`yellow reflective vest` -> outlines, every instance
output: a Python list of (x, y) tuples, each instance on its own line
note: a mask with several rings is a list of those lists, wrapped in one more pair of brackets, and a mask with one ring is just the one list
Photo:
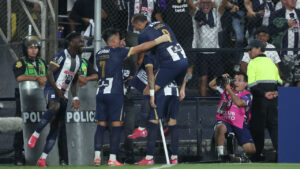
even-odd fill
[(282, 84), (282, 79), (280, 78), (278, 69), (271, 59), (267, 58), (264, 54), (261, 54), (250, 61), (247, 67), (248, 85), (249, 88), (261, 83), (267, 83)]

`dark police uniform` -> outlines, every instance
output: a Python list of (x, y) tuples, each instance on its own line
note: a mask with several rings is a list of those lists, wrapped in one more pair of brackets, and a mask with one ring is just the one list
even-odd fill
[(147, 23), (145, 29), (140, 33), (139, 38), (139, 44), (148, 41), (154, 40), (160, 36), (164, 34), (169, 34), (171, 38), (171, 42), (162, 43), (153, 48), (151, 52), (155, 55), (157, 60), (159, 64), (159, 69), (157, 74), (155, 83), (162, 88), (174, 80), (176, 81), (177, 85), (181, 86), (183, 82), (186, 72), (188, 66), (188, 62), (187, 58), (183, 49), (176, 39), (175, 35), (169, 26), (164, 23), (160, 22), (155, 22), (151, 23)]
[[(22, 57), (21, 59), (16, 62), (13, 66), (13, 69), (15, 77), (16, 78), (21, 75), (34, 76), (46, 76), (46, 70), (47, 68), (45, 62), (41, 59), (39, 58), (35, 59), (31, 59), (27, 57)], [(13, 145), (15, 150), (15, 154), (16, 162), (19, 161), (24, 161), (23, 158), (23, 153), (22, 155), (24, 144), (23, 135), (23, 131), (15, 133), (14, 141)], [(16, 115), (17, 117), (21, 117), (21, 107), (19, 94), (19, 90), (17, 87), (15, 91), (16, 93)]]

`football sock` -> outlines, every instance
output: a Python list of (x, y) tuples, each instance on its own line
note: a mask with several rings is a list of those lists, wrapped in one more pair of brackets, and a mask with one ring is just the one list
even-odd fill
[(101, 155), (101, 151), (95, 151), (95, 157), (93, 158), (99, 158), (100, 160)]
[(217, 149), (218, 156), (224, 155), (224, 146), (217, 146), (216, 145)]
[(94, 138), (94, 150), (96, 151), (100, 151), (102, 150), (103, 140), (103, 136), (106, 128), (105, 126), (97, 125), (97, 127)]
[(138, 130), (142, 131), (143, 130), (146, 128), (142, 127), (138, 127)]
[(153, 159), (153, 155), (146, 155), (145, 159), (148, 160), (152, 160)]
[(177, 125), (173, 125), (175, 126), (169, 126), (169, 128), (171, 136), (171, 146), (172, 154), (176, 154), (174, 155), (178, 154), (178, 136)]
[(32, 135), (36, 137), (37, 138), (39, 138), (40, 135), (41, 134), (35, 131)]
[(46, 159), (48, 155), (48, 154), (43, 152), (40, 158), (41, 159)]
[(178, 157), (178, 155), (171, 155), (171, 160), (177, 159)]
[(110, 154), (109, 159), (109, 160), (114, 161), (116, 161), (116, 154)]
[(111, 128), (110, 139), (110, 153), (113, 154), (117, 154), (118, 152), (120, 142), (121, 128), (122, 127), (113, 127)]
[(151, 122), (148, 122), (148, 130), (147, 145), (147, 155), (154, 155), (155, 144), (156, 142), (158, 131), (158, 124), (155, 124)]

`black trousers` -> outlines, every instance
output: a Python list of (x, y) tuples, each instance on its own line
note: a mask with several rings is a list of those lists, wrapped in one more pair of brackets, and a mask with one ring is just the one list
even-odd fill
[(250, 131), (254, 141), (256, 149), (256, 154), (258, 155), (262, 153), (264, 148), (264, 140), (265, 136), (264, 134), (265, 128), (267, 128), (271, 138), (274, 149), (277, 151), (278, 143), (278, 98), (269, 100), (264, 97), (260, 97), (254, 96), (253, 100), (252, 113), (252, 117), (250, 123)]

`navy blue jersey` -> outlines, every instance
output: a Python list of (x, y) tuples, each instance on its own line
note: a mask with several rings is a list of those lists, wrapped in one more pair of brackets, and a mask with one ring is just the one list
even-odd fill
[(159, 64), (163, 65), (164, 64), (171, 64), (174, 62), (183, 61), (187, 61), (187, 59), (184, 51), (180, 44), (178, 42), (173, 32), (170, 27), (166, 24), (161, 22), (152, 22), (154, 23), (149, 23), (147, 24), (145, 29), (140, 33), (138, 40), (139, 44), (149, 41), (154, 40), (160, 36), (164, 34), (169, 34), (171, 38), (171, 42), (162, 43), (158, 45), (154, 48), (152, 50), (156, 56), (158, 60)]
[(123, 73), (122, 75), (123, 60), (128, 56), (130, 49), (128, 48), (116, 48), (108, 47), (108, 46), (98, 51), (96, 55), (96, 62), (98, 70), (99, 82), (98, 84), (99, 86), (97, 94), (124, 94), (123, 90)]
[[(54, 56), (50, 62), (51, 64), (55, 65), (60, 68), (55, 72), (53, 73), (55, 82), (58, 89), (60, 89), (65, 92), (65, 97), (68, 98), (68, 91), (76, 73), (78, 72), (81, 65), (81, 60), (78, 54), (77, 56), (76, 54), (75, 58), (72, 58), (67, 49), (65, 49)], [(49, 83), (46, 83), (46, 88), (52, 88)]]

